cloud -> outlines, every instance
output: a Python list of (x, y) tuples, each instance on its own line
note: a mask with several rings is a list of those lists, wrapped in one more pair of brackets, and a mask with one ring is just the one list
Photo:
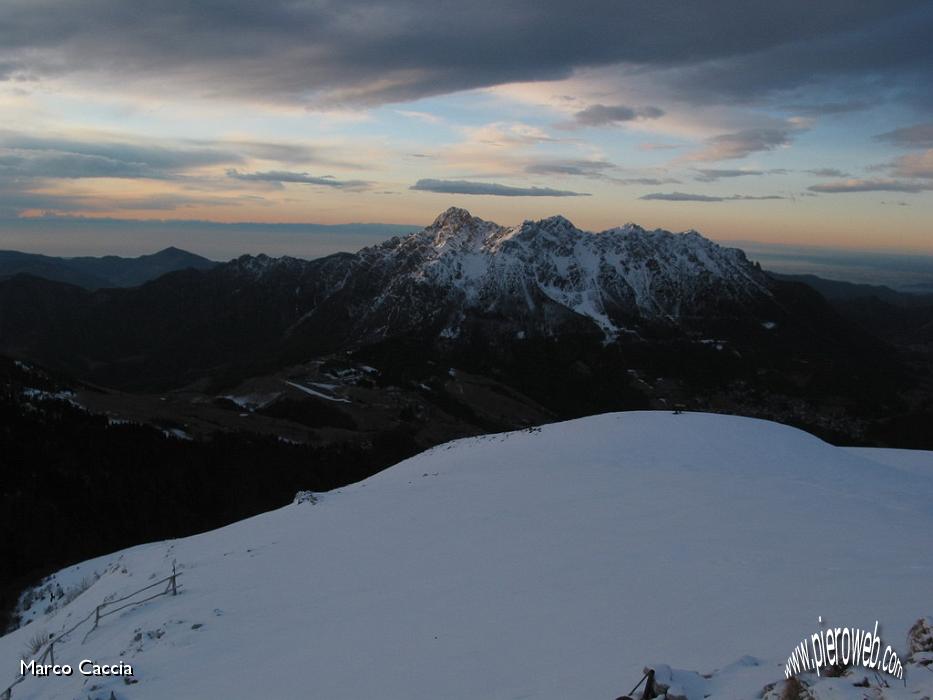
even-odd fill
[(447, 194), (509, 196), (507, 197), (528, 196), (566, 197), (573, 196), (590, 196), (586, 193), (537, 187), (516, 187), (494, 183), (484, 183), (455, 180), (422, 179), (408, 189)]
[(0, 131), (0, 175), (36, 178), (134, 178), (169, 179), (198, 168), (242, 164), (248, 157), (288, 164), (313, 163), (349, 168), (360, 167), (335, 157), (330, 149), (299, 143), (250, 141), (182, 140), (171, 142), (142, 138), (132, 141), (102, 133), (80, 139), (51, 134), (39, 136), (29, 133), (6, 129)]
[(677, 192), (671, 193), (652, 193), (641, 196), (639, 199), (644, 200), (676, 201), (711, 202), (718, 202), (723, 201), (723, 197)]
[(356, 163), (349, 162), (335, 154), (334, 148), (298, 142), (229, 141), (192, 141), (191, 144), (211, 148), (224, 148), (248, 157), (291, 165), (315, 163), (319, 165), (349, 169), (361, 169), (364, 167)]
[(96, 205), (83, 208), (107, 211), (112, 210), (143, 211), (141, 210), (170, 211), (194, 207), (218, 206), (222, 207), (239, 206), (247, 203), (253, 205), (266, 202), (262, 197), (252, 196), (216, 197), (194, 196), (178, 193), (166, 193), (140, 197), (132, 197), (124, 199), (109, 199)]
[(653, 119), (660, 118), (665, 113), (659, 108), (651, 106), (636, 108), (620, 105), (612, 105), (594, 104), (574, 114), (572, 121), (563, 123), (559, 126), (566, 127), (592, 127), (617, 125), (621, 123), (644, 119)]
[(18, 183), (7, 183), (0, 180), (0, 218), (16, 218), (24, 211), (30, 210), (47, 211), (71, 211), (86, 210), (92, 208), (85, 198), (72, 195), (58, 195), (34, 192)]
[(933, 148), (933, 122), (914, 125), (909, 127), (904, 127), (880, 134), (875, 137), (876, 140), (902, 147), (915, 148), (919, 147), (926, 148)]
[(590, 177), (603, 177), (606, 171), (616, 168), (614, 164), (604, 160), (565, 159), (567, 160), (549, 160), (532, 163), (525, 167), (525, 172), (531, 174), (548, 175), (552, 174), (559, 175), (572, 175)]
[(638, 145), (638, 149), (644, 151), (671, 150), (683, 148), (684, 144), (658, 143), (652, 143), (642, 143)]
[(280, 185), (284, 183), (297, 183), (321, 186), (344, 190), (356, 191), (365, 189), (371, 185), (369, 181), (355, 180), (339, 180), (331, 176), (313, 176), (306, 173), (283, 171), (274, 171), (247, 173), (242, 173), (233, 168), (226, 171), (228, 177), (244, 181), (273, 183)]
[(891, 165), (893, 173), (896, 177), (915, 178), (933, 178), (933, 148), (922, 152), (909, 154), (897, 158)]
[(164, 145), (125, 142), (102, 138), (98, 140), (81, 140), (50, 136), (36, 136), (4, 129), (0, 134), (0, 175), (34, 178), (141, 178), (164, 179), (193, 168), (242, 162), (242, 156), (234, 150), (216, 146)]
[[(819, 18), (809, 15), (815, 24), (795, 39), (760, 43), (757, 49), (714, 59), (699, 58), (692, 66), (682, 64), (656, 76), (655, 81), (686, 102), (705, 104), (739, 104), (771, 99), (775, 107), (782, 108), (789, 103), (811, 108), (803, 112), (818, 116), (874, 106), (890, 100), (929, 108), (933, 100), (927, 87), (933, 74), (933, 44), (928, 40), (933, 27), (933, 6), (920, 0), (888, 4), (870, 19), (867, 14), (845, 18), (840, 13), (845, 9), (823, 5), (826, 14)], [(721, 31), (760, 31), (769, 21), (762, 15), (757, 21), (740, 20)], [(762, 10), (765, 4), (749, 3), (749, 11)], [(800, 7), (801, 19), (808, 14), (808, 8)], [(716, 9), (724, 10), (729, 3), (719, 2)]]
[(525, 173), (539, 175), (579, 176), (613, 183), (619, 185), (647, 185), (656, 186), (664, 184), (679, 183), (675, 178), (639, 176), (633, 177), (621, 177), (611, 174), (613, 170), (618, 170), (618, 166), (608, 161), (602, 160), (568, 159), (557, 159), (555, 160), (543, 160), (528, 164), (524, 168)]
[(722, 169), (697, 169), (699, 176), (695, 178), (697, 181), (706, 182), (713, 182), (723, 178), (733, 178), (747, 176), (759, 176), (764, 174), (764, 171), (758, 170)]
[(806, 170), (807, 173), (820, 177), (828, 177), (843, 178), (848, 177), (848, 173), (835, 168), (818, 168), (814, 169)]
[(816, 117), (847, 113), (869, 109), (875, 106), (875, 102), (867, 100), (853, 100), (851, 101), (827, 102), (796, 104), (789, 105), (784, 109), (789, 110), (801, 115)]
[[(267, 203), (256, 195), (208, 196), (196, 191), (237, 189), (229, 182), (221, 183), (211, 168), (242, 164), (248, 157), (288, 162), (308, 159), (329, 160), (313, 147), (301, 144), (253, 141), (126, 141), (105, 133), (78, 138), (55, 135), (38, 135), (6, 129), (0, 131), (0, 208), (4, 215), (15, 216), (25, 211), (67, 212), (123, 210), (174, 210), (190, 207), (223, 207)], [(169, 182), (187, 191), (158, 193), (131, 196), (123, 188), (76, 191), (73, 185), (61, 185), (62, 181), (90, 180), (102, 178)], [(281, 181), (302, 181), (347, 190), (362, 189), (368, 184), (361, 180), (314, 179), (303, 173), (280, 172), (244, 174), (229, 168), (227, 173), (240, 180), (268, 181), (281, 187)]]
[(679, 180), (672, 178), (637, 177), (636, 177), (631, 178), (612, 178), (612, 181), (624, 185), (645, 185), (656, 186), (664, 184), (670, 184), (679, 183)]
[(704, 149), (687, 157), (691, 160), (704, 161), (714, 161), (744, 158), (752, 153), (772, 150), (791, 143), (792, 128), (766, 127), (745, 130), (717, 135), (707, 140)]
[(0, 175), (33, 178), (60, 178), (67, 179), (90, 178), (146, 178), (161, 179), (169, 175), (167, 171), (154, 168), (143, 162), (135, 162), (95, 155), (52, 151), (36, 153), (0, 155)]
[(310, 105), (375, 105), (521, 81), (556, 80), (587, 68), (618, 65), (630, 70), (653, 71), (679, 89), (683, 99), (708, 100), (727, 94), (741, 97), (807, 85), (824, 77), (869, 76), (877, 83), (887, 80), (893, 87), (921, 87), (930, 73), (930, 5), (922, 0), (856, 4), (848, 0), (786, 0), (782, 3), (717, 0), (701, 4), (670, 0), (589, 0), (582, 6), (562, 0), (514, 0), (505, 11), (493, 0), (454, 5), (427, 0), (355, 0), (308, 2), (285, 0), (222, 3), (179, 0), (126, 4), (125, 0), (94, 0), (92, 7), (63, 0), (9, 0), (0, 8), (0, 76), (31, 75), (43, 80), (68, 78), (100, 89), (130, 83), (146, 94), (215, 96)]
[(562, 140), (551, 136), (541, 128), (519, 122), (513, 123), (496, 122), (478, 127), (472, 127), (465, 129), (469, 143), (497, 146), (524, 146), (556, 142)]
[[(595, 177), (602, 166), (599, 162), (602, 158), (577, 156), (576, 145), (573, 151), (555, 144), (570, 141), (554, 137), (539, 127), (519, 122), (495, 122), (473, 126), (465, 126), (456, 128), (462, 139), (453, 143), (440, 144), (427, 154), (443, 172), (467, 179), (481, 180), (520, 176), (530, 167), (532, 173), (543, 174), (572, 175), (577, 174)], [(546, 150), (551, 155), (545, 156), (541, 145), (552, 147)], [(553, 155), (559, 152), (568, 154), (564, 156)], [(436, 169), (430, 174), (441, 175)]]
[(920, 183), (890, 179), (848, 179), (810, 186), (808, 189), (813, 192), (826, 193), (880, 192), (878, 191), (891, 192), (916, 193), (933, 189), (933, 185), (926, 183)]
[(776, 195), (754, 196), (741, 195), (723, 196), (719, 196), (696, 194), (677, 192), (671, 193), (652, 193), (644, 195), (638, 199), (644, 200), (704, 202), (715, 202), (748, 200), (779, 200), (786, 199), (786, 197)]
[(429, 113), (420, 111), (408, 110), (395, 110), (398, 114), (430, 124), (438, 124), (443, 123), (444, 120), (439, 116)]
[(768, 200), (783, 200), (788, 199), (788, 197), (777, 195), (765, 195), (761, 196), (741, 195), (733, 195), (724, 199), (727, 200), (745, 200), (749, 201)]
[(115, 195), (103, 197), (90, 194), (78, 194), (36, 191), (28, 181), (6, 181), (0, 178), (0, 218), (16, 218), (26, 211), (44, 212), (48, 215), (65, 212), (143, 211), (172, 211), (195, 207), (223, 207), (263, 204), (267, 201), (260, 197), (249, 195), (242, 195), (226, 197), (195, 195), (183, 193), (158, 193), (140, 196), (127, 196)]
[(11, 130), (0, 130), (0, 213), (6, 216), (17, 216), (26, 211), (74, 212), (79, 211), (104, 211), (121, 209), (144, 210), (168, 210), (193, 206), (237, 205), (243, 199), (235, 197), (225, 198), (175, 193), (129, 196), (118, 190), (104, 196), (90, 192), (56, 191), (52, 181), (97, 179), (102, 178), (190, 181), (188, 173), (201, 167), (241, 162), (242, 158), (236, 151), (213, 145), (132, 143), (106, 137), (79, 139), (56, 136), (39, 136)]

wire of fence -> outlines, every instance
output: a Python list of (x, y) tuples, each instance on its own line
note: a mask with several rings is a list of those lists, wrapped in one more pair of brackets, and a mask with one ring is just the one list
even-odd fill
[[(102, 618), (128, 608), (143, 604), (156, 598), (166, 595), (177, 595), (178, 589), (177, 578), (183, 574), (176, 571), (176, 566), (173, 561), (172, 574), (142, 588), (114, 600), (104, 601), (95, 607), (93, 611), (67, 629), (57, 635), (51, 634), (48, 641), (44, 643), (42, 647), (36, 650), (36, 654), (41, 648), (42, 652), (36, 661), (36, 665), (54, 664), (54, 652), (55, 646), (66, 642), (71, 634), (93, 618), (95, 622), (82, 639), (82, 643), (87, 640), (88, 636), (97, 628)], [(22, 674), (0, 694), (0, 700), (11, 700), (13, 688), (27, 678), (26, 674)], [(140, 593), (154, 588), (162, 584), (167, 584), (165, 590), (138, 600), (131, 600)], [(119, 603), (125, 603), (113, 609), (107, 609)]]

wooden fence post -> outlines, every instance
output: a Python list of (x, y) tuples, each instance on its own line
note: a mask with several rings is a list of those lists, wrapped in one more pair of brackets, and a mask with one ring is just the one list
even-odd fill
[[(128, 600), (144, 590), (149, 590), (167, 579), (163, 578), (156, 582), (124, 597), (97, 605), (94, 611), (94, 626), (84, 637), (85, 641), (92, 631), (98, 627), (101, 615), (101, 609), (113, 604)], [(54, 666), (54, 646), (56, 642), (56, 637), (55, 633), (50, 633), (47, 647), (39, 659), (43, 662), (47, 657)], [(127, 607), (138, 605), (168, 593), (168, 588), (161, 592), (137, 602), (126, 603), (111, 612), (116, 612)], [(90, 614), (59, 635), (66, 641), (75, 630), (86, 623), (90, 618)], [(173, 559), (172, 574), (169, 578), (172, 595), (177, 595), (177, 563)], [(22, 675), (15, 682), (0, 693), (0, 700), (11, 700), (13, 686), (23, 681), (26, 676)], [(111, 698), (115, 699), (115, 695), (111, 691)]]

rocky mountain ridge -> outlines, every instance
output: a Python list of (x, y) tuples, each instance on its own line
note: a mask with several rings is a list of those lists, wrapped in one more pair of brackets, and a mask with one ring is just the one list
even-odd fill
[(411, 322), (440, 324), (439, 336), (453, 339), (460, 334), (466, 317), (472, 314), (511, 320), (518, 333), (548, 335), (558, 334), (563, 326), (580, 327), (591, 324), (609, 339), (646, 321), (676, 325), (708, 314), (735, 313), (770, 301), (769, 278), (738, 249), (723, 248), (693, 231), (677, 235), (663, 230), (647, 231), (633, 224), (597, 233), (583, 232), (561, 215), (508, 228), (472, 216), (463, 209), (451, 208), (444, 212), (427, 229), (362, 250), (357, 256), (346, 258), (346, 285), (370, 294), (353, 294), (362, 303), (354, 305), (362, 336), (389, 335)]

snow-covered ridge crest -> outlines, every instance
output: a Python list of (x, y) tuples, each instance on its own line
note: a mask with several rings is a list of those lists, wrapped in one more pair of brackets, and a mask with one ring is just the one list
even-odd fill
[(264, 276), (285, 270), (299, 270), (305, 265), (305, 261), (291, 256), (272, 257), (262, 253), (255, 255), (243, 255), (228, 262), (226, 267), (237, 274), (256, 279), (260, 279)]
[(581, 230), (561, 215), (507, 227), (475, 217), (464, 209), (450, 208), (422, 230), (351, 253), (341, 253), (312, 261), (246, 255), (211, 271), (238, 294), (242, 286), (262, 298), (275, 298), (283, 314), (293, 316), (288, 334), (294, 338), (329, 339), (329, 348), (358, 346), (414, 332), (447, 343), (457, 338), (481, 337), (494, 342), (510, 338), (536, 338), (575, 334), (602, 334), (607, 341), (628, 332), (649, 336), (657, 327), (703, 333), (712, 321), (757, 328), (783, 313), (771, 291), (774, 282), (740, 250), (719, 246), (696, 232), (674, 233), (628, 224), (596, 233)]
[[(700, 313), (713, 297), (719, 302), (748, 303), (771, 297), (766, 276), (738, 249), (722, 247), (693, 231), (678, 234), (663, 230), (648, 231), (632, 223), (596, 233), (583, 231), (560, 215), (507, 228), (478, 218), (461, 208), (449, 208), (424, 230), (360, 251), (369, 268), (378, 268), (395, 291), (385, 296), (396, 300), (409, 280), (441, 288), (455, 305), (491, 312), (506, 310), (533, 318), (543, 306), (556, 305), (592, 321), (609, 337), (626, 327), (626, 317), (677, 322), (682, 316)], [(463, 315), (463, 308), (451, 317), (454, 325)]]

